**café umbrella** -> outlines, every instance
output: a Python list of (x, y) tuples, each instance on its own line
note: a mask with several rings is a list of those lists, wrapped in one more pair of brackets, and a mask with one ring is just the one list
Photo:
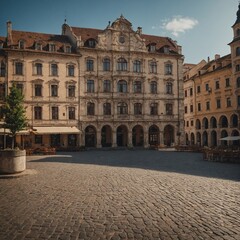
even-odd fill
[(240, 140), (240, 136), (229, 136), (225, 137), (219, 139), (222, 141), (233, 141)]

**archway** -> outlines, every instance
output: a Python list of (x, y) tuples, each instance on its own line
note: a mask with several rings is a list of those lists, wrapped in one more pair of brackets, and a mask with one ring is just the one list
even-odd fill
[(217, 121), (215, 117), (211, 117), (210, 122), (210, 128), (217, 128)]
[(95, 127), (92, 126), (88, 126), (85, 130), (85, 146), (88, 147), (96, 147), (96, 131)]
[(158, 145), (160, 144), (159, 139), (159, 132), (160, 132), (158, 127), (156, 125), (152, 125), (149, 129), (149, 144), (153, 146)]
[(200, 132), (197, 132), (196, 137), (198, 147), (199, 146), (201, 146), (201, 136)]
[(213, 147), (217, 146), (217, 134), (215, 130), (214, 129), (211, 133), (211, 147)]
[(227, 128), (228, 126), (228, 120), (226, 116), (221, 116), (220, 118), (220, 122), (219, 123), (221, 128)]
[[(222, 130), (221, 133), (221, 138), (224, 138), (228, 136), (228, 134), (226, 130)], [(228, 142), (226, 141), (221, 141), (221, 145), (223, 146), (227, 146), (228, 144)]]
[(133, 146), (143, 146), (144, 144), (144, 140), (143, 127), (140, 125), (136, 125), (132, 130), (132, 140)]
[(203, 118), (202, 123), (203, 129), (208, 129), (208, 120), (205, 116), (205, 118)]
[(126, 126), (124, 125), (122, 125), (118, 127), (117, 130), (117, 146), (127, 146), (128, 142), (128, 130)]
[(165, 126), (164, 131), (164, 144), (167, 146), (171, 146), (174, 142), (174, 127), (170, 125), (166, 125), (168, 126)]
[(238, 116), (235, 114), (234, 113), (231, 117), (231, 127), (236, 128), (238, 127)]
[(101, 134), (101, 143), (102, 147), (111, 147), (112, 145), (112, 130), (110, 126), (108, 125), (106, 125), (102, 127)]
[(205, 130), (203, 133), (203, 138), (202, 136), (203, 142), (203, 146), (208, 146), (208, 134)]
[(196, 129), (200, 130), (201, 128), (201, 123), (199, 119), (197, 119), (196, 122)]
[(195, 137), (194, 133), (191, 133), (191, 145), (194, 145), (195, 143)]
[(189, 138), (187, 132), (185, 135), (185, 144), (188, 145), (189, 143)]

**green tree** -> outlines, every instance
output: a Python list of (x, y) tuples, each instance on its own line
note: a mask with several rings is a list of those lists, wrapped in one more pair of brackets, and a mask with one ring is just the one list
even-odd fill
[(9, 94), (6, 98), (5, 104), (3, 107), (3, 112), (5, 119), (3, 126), (5, 128), (9, 129), (11, 134), (12, 140), (12, 148), (14, 148), (16, 135), (18, 131), (19, 132), (27, 127), (27, 119), (25, 114), (26, 112), (24, 107), (23, 102), (24, 97), (19, 89), (14, 85), (10, 88), (10, 92)]

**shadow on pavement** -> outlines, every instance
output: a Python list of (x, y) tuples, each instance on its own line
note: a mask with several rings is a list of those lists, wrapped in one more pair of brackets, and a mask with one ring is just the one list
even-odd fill
[(117, 167), (136, 168), (159, 171), (169, 172), (213, 178), (217, 178), (238, 181), (240, 180), (240, 164), (212, 162), (204, 161), (201, 153), (179, 152), (166, 152), (146, 150), (124, 150), (104, 151), (94, 150), (96, 151), (74, 152), (61, 153), (51, 156), (29, 156), (27, 161), (34, 162), (45, 162), (73, 164), (90, 164), (108, 166)]

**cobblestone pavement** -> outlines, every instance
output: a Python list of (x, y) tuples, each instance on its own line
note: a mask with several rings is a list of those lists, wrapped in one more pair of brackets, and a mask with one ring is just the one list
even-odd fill
[(119, 150), (117, 151), (92, 151), (73, 153), (63, 153), (53, 156), (34, 156), (28, 157), (27, 168), (37, 170), (36, 174), (10, 179), (0, 179), (0, 240), (25, 239), (114, 239), (168, 239), (172, 240), (209, 239), (225, 240), (240, 239), (240, 164), (217, 163), (203, 161), (201, 154), (139, 150), (137, 151)]

